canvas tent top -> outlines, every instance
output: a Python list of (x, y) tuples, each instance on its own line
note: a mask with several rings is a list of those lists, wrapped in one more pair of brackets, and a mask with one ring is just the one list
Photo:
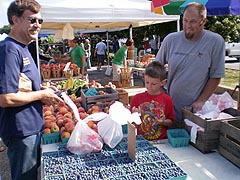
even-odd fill
[(66, 23), (70, 23), (74, 30), (94, 31), (108, 31), (111, 29), (120, 30), (129, 28), (130, 24), (133, 27), (138, 27), (143, 26), (172, 21), (179, 21), (180, 17), (179, 15), (163, 15), (155, 14), (151, 12), (151, 5), (150, 1), (144, 0), (100, 0), (70, 0), (72, 1), (64, 0), (60, 1), (52, 0), (47, 3), (41, 4), (42, 8), (41, 12), (44, 22), (42, 25), (42, 30), (47, 29), (58, 30), (63, 29)]

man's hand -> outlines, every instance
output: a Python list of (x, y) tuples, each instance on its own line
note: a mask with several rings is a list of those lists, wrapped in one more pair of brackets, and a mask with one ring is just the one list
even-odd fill
[(196, 101), (190, 106), (194, 109), (193, 110), (194, 113), (200, 111), (202, 108), (205, 102), (206, 101)]

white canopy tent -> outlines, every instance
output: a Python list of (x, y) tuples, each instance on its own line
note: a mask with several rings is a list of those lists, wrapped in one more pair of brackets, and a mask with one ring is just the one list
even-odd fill
[(132, 38), (132, 28), (160, 23), (168, 22), (172, 21), (176, 21), (177, 31), (181, 30), (180, 29), (180, 22), (179, 24), (180, 16), (178, 15), (164, 15), (156, 14), (151, 12), (151, 2), (147, 0), (70, 0), (52, 0), (48, 2), (43, 3), (39, 0), (41, 4), (42, 8), (41, 13), (44, 20), (42, 27), (42, 32), (47, 30), (64, 31), (65, 27), (69, 25), (73, 28), (75, 32), (85, 33), (90, 32), (107, 32), (121, 30), (130, 28), (130, 33), (129, 37)]
[(127, 29), (131, 26), (133, 27), (137, 27), (172, 21), (177, 21), (177, 30), (179, 31), (180, 27), (179, 23), (180, 15), (165, 15), (155, 14), (151, 12), (151, 5), (150, 1), (144, 0), (81, 0), (70, 0), (72, 1), (64, 0), (61, 1), (57, 0), (52, 0), (47, 3), (41, 4), (42, 8), (41, 13), (44, 20), (42, 27), (43, 30), (49, 29), (50, 30), (62, 30), (66, 24), (66, 23), (70, 23), (72, 27), (75, 31), (92, 32), (102, 32), (106, 31)]

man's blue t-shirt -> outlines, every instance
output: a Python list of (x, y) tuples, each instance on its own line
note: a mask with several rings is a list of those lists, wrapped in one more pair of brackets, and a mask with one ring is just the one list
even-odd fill
[[(19, 83), (19, 77), (20, 73), (24, 73), (32, 82), (32, 91), (40, 90), (40, 83), (41, 83), (37, 68), (30, 54), (26, 45), (20, 43), (9, 37), (8, 36), (5, 40), (0, 42), (0, 94), (16, 93), (20, 90), (18, 89)], [(43, 129), (43, 122), (42, 105), (41, 101), (35, 101), (28, 104), (22, 106), (14, 107), (10, 107), (4, 108), (0, 107), (0, 137), (7, 138), (13, 138), (26, 136), (36, 134)]]

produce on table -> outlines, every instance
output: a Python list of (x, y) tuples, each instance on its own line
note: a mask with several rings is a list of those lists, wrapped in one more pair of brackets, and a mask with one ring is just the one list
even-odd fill
[[(56, 64), (42, 64), (41, 67), (42, 74), (44, 79), (55, 78), (60, 78), (60, 77), (64, 76), (63, 69), (65, 68), (66, 64), (64, 63), (58, 63)], [(72, 63), (71, 65), (70, 63), (70, 67), (69, 67), (72, 72), (73, 70), (73, 76), (79, 76), (80, 74), (80, 69), (77, 64)]]

